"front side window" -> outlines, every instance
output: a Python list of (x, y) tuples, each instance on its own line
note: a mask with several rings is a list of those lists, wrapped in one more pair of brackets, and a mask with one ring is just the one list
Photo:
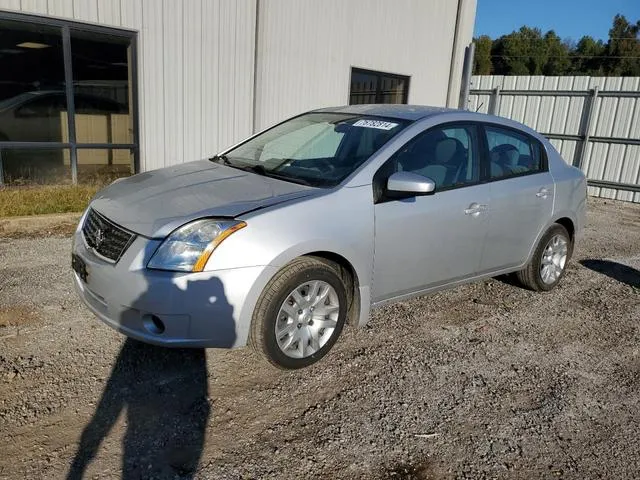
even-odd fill
[(477, 138), (477, 128), (473, 125), (462, 125), (458, 126), (451, 126), (437, 127), (420, 134), (400, 149), (391, 160), (392, 169), (391, 173), (398, 171), (409, 171), (430, 178), (435, 182), (438, 190), (452, 188), (477, 183), (480, 177), (479, 160)]
[(489, 173), (491, 179), (497, 179), (538, 172), (542, 171), (543, 167), (541, 159), (541, 149), (539, 143), (526, 136), (511, 130), (490, 126), (486, 126), (485, 129), (489, 153), (490, 166)]
[(408, 125), (409, 121), (343, 113), (323, 113), (319, 112), (306, 114), (287, 121), (263, 133), (228, 152), (223, 156), (214, 157), (214, 160), (232, 167), (248, 170), (258, 174), (279, 178), (283, 180), (320, 187), (332, 187), (344, 180), (394, 136)]

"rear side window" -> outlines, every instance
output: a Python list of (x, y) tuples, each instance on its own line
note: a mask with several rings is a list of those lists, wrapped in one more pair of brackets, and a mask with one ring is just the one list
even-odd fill
[(486, 139), (489, 151), (490, 168), (489, 175), (491, 179), (498, 179), (540, 172), (544, 170), (541, 147), (538, 141), (509, 129), (490, 126), (485, 126)]

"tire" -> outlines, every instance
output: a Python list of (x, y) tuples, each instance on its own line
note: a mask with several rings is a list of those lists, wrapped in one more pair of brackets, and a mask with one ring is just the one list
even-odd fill
[(347, 292), (338, 267), (332, 263), (321, 259), (310, 257), (300, 257), (281, 269), (267, 285), (257, 302), (252, 321), (250, 335), (250, 343), (256, 352), (273, 365), (282, 369), (297, 369), (311, 365), (325, 356), (337, 340), (344, 326), (349, 306)]
[[(573, 243), (566, 229), (562, 225), (554, 224), (547, 231), (540, 240), (528, 265), (522, 270), (516, 273), (519, 282), (525, 287), (534, 291), (548, 291), (552, 289), (557, 285), (564, 275), (566, 271), (566, 266), (571, 257), (573, 249)], [(546, 265), (547, 270), (543, 269)]]

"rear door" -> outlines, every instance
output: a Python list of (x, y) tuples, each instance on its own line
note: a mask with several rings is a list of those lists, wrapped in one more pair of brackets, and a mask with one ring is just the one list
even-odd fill
[(544, 149), (536, 139), (516, 130), (494, 125), (484, 125), (484, 148), (488, 149), (486, 174), (490, 189), (490, 204), (489, 227), (479, 273), (484, 273), (519, 266), (525, 262), (536, 238), (547, 223), (552, 213), (554, 196), (554, 181), (549, 172)]

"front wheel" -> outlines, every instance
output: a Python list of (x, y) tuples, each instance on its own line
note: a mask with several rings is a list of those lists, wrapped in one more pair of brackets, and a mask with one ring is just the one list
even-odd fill
[(571, 239), (566, 229), (561, 225), (553, 224), (543, 236), (540, 241), (529, 264), (522, 270), (517, 273), (518, 279), (523, 286), (535, 291), (548, 291), (554, 288), (559, 282), (565, 273), (566, 265), (571, 256), (573, 247)]
[(332, 263), (311, 257), (302, 257), (295, 260), (278, 272), (266, 287), (258, 301), (255, 309), (251, 328), (250, 341), (255, 350), (275, 366), (285, 369), (295, 369), (305, 367), (318, 361), (327, 353), (337, 340), (344, 326), (348, 309), (346, 288), (337, 268)]

